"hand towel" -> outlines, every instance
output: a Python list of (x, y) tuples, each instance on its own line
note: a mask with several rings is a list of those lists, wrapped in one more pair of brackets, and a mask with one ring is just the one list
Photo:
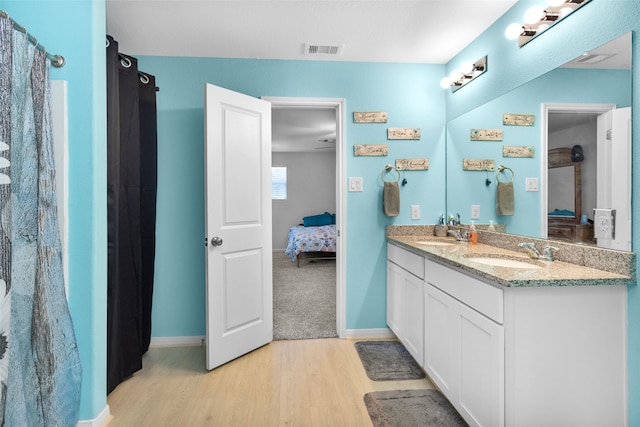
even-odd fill
[(496, 207), (497, 215), (514, 215), (514, 195), (513, 182), (511, 181), (509, 182), (498, 182), (497, 186), (497, 190)]
[(384, 184), (383, 197), (384, 213), (388, 216), (398, 216), (399, 214), (400, 201), (399, 186), (397, 182), (386, 182), (385, 180)]

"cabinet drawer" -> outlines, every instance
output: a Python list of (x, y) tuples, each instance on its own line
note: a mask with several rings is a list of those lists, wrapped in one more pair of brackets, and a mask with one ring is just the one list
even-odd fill
[(426, 276), (425, 281), (498, 323), (503, 324), (503, 290), (499, 288), (478, 280), (458, 271), (426, 259), (424, 259)]
[(422, 279), (424, 278), (424, 258), (421, 256), (394, 245), (387, 244), (387, 259), (397, 265), (408, 271), (414, 275)]

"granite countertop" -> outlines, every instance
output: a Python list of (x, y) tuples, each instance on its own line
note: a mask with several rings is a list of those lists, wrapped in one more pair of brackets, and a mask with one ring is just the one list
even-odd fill
[[(415, 235), (411, 236), (403, 235), (386, 236), (390, 243), (437, 262), (463, 271), (482, 280), (508, 287), (576, 286), (613, 285), (629, 285), (634, 280), (631, 276), (580, 265), (559, 261), (532, 260), (525, 252), (518, 252), (486, 244), (480, 243), (474, 245), (466, 242), (459, 242), (452, 238), (441, 238), (430, 235)], [(472, 261), (474, 257), (502, 258), (536, 265), (538, 268), (516, 268), (487, 265)], [(430, 245), (417, 243), (421, 241), (434, 241), (451, 244)]]

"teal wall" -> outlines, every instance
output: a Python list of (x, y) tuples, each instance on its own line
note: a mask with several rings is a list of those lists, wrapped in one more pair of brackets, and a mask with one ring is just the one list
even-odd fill
[(69, 176), (69, 303), (79, 348), (83, 370), (80, 419), (91, 419), (104, 409), (106, 402), (106, 272), (106, 151), (106, 107), (105, 2), (96, 0), (35, 1), (15, 1), (1, 0), (0, 8), (35, 35), (47, 48), (49, 52), (64, 55), (67, 64), (61, 69), (51, 68), (51, 79), (68, 80)]
[[(137, 56), (140, 69), (156, 76), (158, 113), (158, 145), (159, 167), (156, 270), (152, 321), (154, 337), (203, 335), (205, 331), (205, 279), (203, 238), (204, 234), (204, 84), (209, 83), (256, 97), (270, 96), (344, 98), (346, 105), (346, 176), (364, 177), (364, 192), (347, 194), (346, 325), (348, 329), (385, 328), (386, 256), (385, 226), (389, 224), (433, 223), (444, 209), (444, 92), (437, 86), (445, 66), (433, 65), (227, 59)], [(431, 166), (427, 172), (405, 172), (408, 183), (401, 191), (401, 215), (396, 218), (386, 218), (382, 212), (380, 176), (385, 164), (407, 157), (428, 157)], [(418, 141), (386, 141), (386, 127), (420, 127), (423, 137)], [(353, 157), (353, 145), (389, 143), (389, 157)], [(353, 124), (353, 111), (379, 111), (388, 112), (388, 124)], [(422, 221), (411, 221), (410, 204), (422, 205)]]
[[(543, 75), (448, 122), (447, 127), (447, 208), (449, 212), (460, 212), (463, 223), (469, 222), (470, 204), (481, 205), (481, 216), (479, 222), (486, 223), (490, 220), (505, 224), (509, 233), (540, 237), (541, 225), (541, 203), (540, 192), (525, 192), (525, 177), (541, 177), (540, 145), (541, 141), (541, 103), (601, 103), (616, 104), (619, 108), (631, 106), (631, 72), (624, 70), (583, 70), (559, 68)], [(463, 158), (476, 159), (493, 159), (497, 166), (504, 165), (514, 170), (514, 195), (516, 202), (516, 211), (514, 216), (496, 216), (495, 204), (497, 179), (495, 172), (462, 171)], [(536, 118), (534, 127), (502, 126), (502, 114), (509, 113), (533, 114)], [(470, 141), (470, 129), (499, 129), (503, 131), (503, 140), (499, 142), (491, 141)], [(521, 146), (532, 146), (535, 151), (534, 158), (503, 158), (502, 145)], [(488, 176), (494, 185), (486, 186), (485, 180)], [(502, 180), (508, 179), (503, 175)]]
[[(525, 11), (537, 1), (521, 0), (492, 26), (447, 64), (448, 71), (457, 67), (465, 60), (473, 60), (489, 54), (489, 71), (466, 87), (453, 94), (447, 94), (447, 119), (451, 120), (514, 89), (527, 82), (563, 64), (587, 51), (627, 32), (633, 31), (632, 79), (636, 84), (632, 85), (631, 98), (633, 107), (632, 118), (636, 128), (633, 133), (632, 150), (632, 161), (636, 166), (640, 160), (640, 87), (637, 83), (640, 79), (640, 44), (637, 37), (640, 26), (640, 2), (636, 0), (593, 0), (578, 11), (520, 49), (516, 42), (505, 38), (503, 34), (507, 25), (513, 22), (521, 22)], [(628, 313), (628, 356), (629, 426), (640, 426), (640, 291), (635, 283), (629, 287), (627, 295)], [(632, 180), (632, 222), (640, 225), (640, 211), (636, 203), (640, 196), (640, 173), (634, 173)], [(640, 227), (634, 226), (632, 233), (632, 244), (635, 251), (640, 240)]]

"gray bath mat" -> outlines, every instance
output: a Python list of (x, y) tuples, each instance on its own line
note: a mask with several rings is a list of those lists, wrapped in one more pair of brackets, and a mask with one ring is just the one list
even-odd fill
[(424, 372), (401, 343), (394, 341), (364, 341), (355, 343), (356, 349), (364, 367), (368, 377), (374, 381), (404, 380), (425, 378)]
[(395, 390), (368, 393), (364, 395), (364, 401), (374, 427), (463, 427), (468, 425), (455, 409), (438, 390)]

